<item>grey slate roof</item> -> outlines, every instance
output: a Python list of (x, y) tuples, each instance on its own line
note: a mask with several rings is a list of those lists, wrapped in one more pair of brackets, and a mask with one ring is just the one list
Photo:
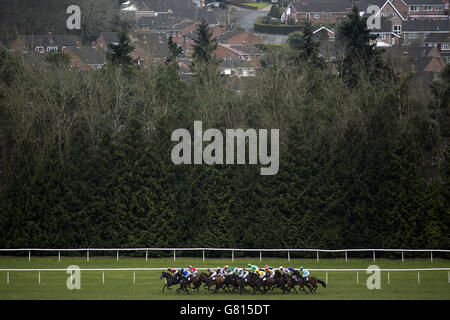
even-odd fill
[(450, 20), (414, 20), (410, 21), (402, 21), (402, 32), (445, 32), (450, 30)]
[(62, 46), (76, 46), (78, 43), (79, 45), (81, 41), (79, 37), (75, 35), (64, 35), (57, 34), (53, 35), (53, 42), (55, 45)]
[(403, 48), (403, 52), (407, 54), (410, 57), (427, 57), (429, 54), (434, 48), (432, 47), (428, 47), (412, 46), (408, 46)]
[(108, 46), (113, 43), (117, 43), (119, 42), (118, 35), (116, 32), (102, 32), (100, 35), (101, 37), (102, 35), (104, 40)]
[(450, 42), (450, 32), (446, 32), (448, 33), (433, 33), (428, 36), (425, 41), (426, 42), (430, 42), (434, 43), (441, 42)]
[(104, 51), (101, 50), (96, 48), (90, 47), (80, 47), (73, 46), (65, 48), (71, 51), (75, 54), (80, 57), (81, 60), (85, 63), (89, 65), (101, 65), (105, 64), (105, 56)]
[(254, 65), (249, 62), (243, 60), (239, 58), (227, 58), (226, 60), (224, 59), (220, 61), (219, 66), (221, 68), (254, 68)]
[(342, 13), (347, 12), (352, 6), (352, 2), (349, 0), (307, 0), (305, 1), (301, 0), (297, 0), (292, 3), (293, 6), (297, 12), (303, 12), (312, 13), (325, 12), (329, 13), (333, 12)]

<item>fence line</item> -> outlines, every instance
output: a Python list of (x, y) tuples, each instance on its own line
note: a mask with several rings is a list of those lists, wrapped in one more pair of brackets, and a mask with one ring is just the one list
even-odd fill
[(345, 253), (345, 261), (348, 261), (348, 252), (372, 252), (373, 261), (376, 262), (376, 256), (375, 252), (401, 252), (402, 262), (404, 262), (404, 252), (426, 252), (430, 253), (430, 261), (433, 262), (433, 252), (450, 252), (450, 249), (386, 249), (382, 248), (374, 249), (326, 249), (294, 248), (286, 248), (276, 249), (268, 248), (264, 249), (260, 248), (256, 249), (250, 248), (14, 248), (8, 249), (4, 248), (0, 248), (0, 252), (13, 252), (28, 251), (28, 261), (31, 261), (31, 252), (58, 252), (58, 260), (61, 260), (61, 251), (72, 252), (80, 251), (81, 252), (85, 251), (87, 261), (89, 261), (89, 255), (90, 251), (116, 251), (116, 259), (119, 260), (119, 253), (122, 251), (146, 251), (146, 261), (148, 261), (148, 251), (173, 251), (173, 260), (176, 261), (176, 251), (201, 251), (203, 260), (205, 262), (205, 251), (231, 251), (231, 258), (233, 262), (235, 259), (235, 251), (248, 252), (259, 252), (259, 260), (262, 261), (262, 252), (286, 252), (288, 261), (291, 261), (290, 252), (316, 252), (316, 258), (319, 262), (319, 253)]
[[(164, 271), (168, 268), (85, 268), (81, 269), (61, 268), (23, 268), (13, 269), (9, 268), (7, 269), (0, 269), (0, 272), (18, 272), (33, 271), (37, 272), (44, 271), (65, 271), (69, 270), (86, 271)], [(404, 272), (405, 271), (449, 271), (450, 273), (450, 268), (419, 268), (399, 269), (395, 269), (388, 268), (384, 269), (379, 269), (379, 271), (387, 271), (391, 272), (400, 271)], [(333, 268), (329, 269), (318, 269), (308, 268), (309, 271), (316, 271), (337, 272), (346, 271), (350, 272), (367, 271), (367, 268), (340, 269)], [(197, 268), (197, 270), (208, 270), (208, 268)], [(275, 268), (273, 269), (277, 270), (280, 268)], [(217, 267), (211, 267), (214, 269)]]
[(284, 252), (290, 251), (299, 252), (324, 252), (328, 253), (349, 252), (368, 252), (372, 251), (377, 252), (450, 252), (450, 249), (386, 249), (382, 248), (374, 249), (370, 248), (364, 249), (322, 249), (300, 248), (280, 248), (276, 249), (272, 248), (256, 248), (258, 249), (250, 248), (12, 248), (10, 249), (0, 248), (0, 252), (23, 251), (100, 251), (204, 251), (235, 251), (256, 252), (260, 251), (269, 252), (277, 252), (281, 251)]

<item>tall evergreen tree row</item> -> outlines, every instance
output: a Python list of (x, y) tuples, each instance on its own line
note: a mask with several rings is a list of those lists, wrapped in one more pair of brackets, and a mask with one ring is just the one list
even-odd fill
[[(416, 94), (409, 78), (387, 78), (383, 81), (374, 81), (373, 68), (353, 78), (329, 72), (321, 60), (307, 30), (290, 38), (290, 53), (268, 55), (264, 69), (254, 78), (243, 82), (238, 95), (227, 80), (218, 76), (213, 62), (208, 57), (214, 45), (209, 40), (207, 25), (200, 25), (196, 58), (196, 79), (187, 83), (180, 80), (175, 66), (179, 50), (172, 42), (170, 61), (157, 67), (125, 69), (120, 63), (100, 71), (83, 73), (53, 67), (36, 72), (10, 54), (0, 53), (0, 116), (1, 130), (7, 141), (6, 169), (1, 176), (0, 203), (0, 247), (137, 247), (346, 248), (368, 247), (449, 248), (449, 191), (450, 155), (442, 152), (431, 169), (425, 165), (430, 150), (446, 148), (448, 120), (445, 97), (448, 92), (448, 68), (443, 71), (441, 80), (433, 84), (430, 97)], [(280, 165), (278, 173), (272, 176), (260, 176), (260, 165), (174, 165), (171, 159), (172, 131), (183, 127), (193, 134), (193, 121), (202, 121), (204, 129), (275, 129), (280, 129)]]

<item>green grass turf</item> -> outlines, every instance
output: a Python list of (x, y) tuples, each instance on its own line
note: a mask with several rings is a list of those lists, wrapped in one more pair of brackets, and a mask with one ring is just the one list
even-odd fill
[[(0, 299), (147, 299), (254, 299), (258, 300), (273, 299), (299, 299), (304, 300), (339, 299), (450, 299), (450, 285), (447, 271), (420, 271), (420, 285), (417, 280), (417, 272), (390, 272), (390, 284), (387, 283), (387, 272), (381, 272), (381, 290), (369, 290), (366, 285), (366, 280), (370, 275), (363, 271), (359, 271), (359, 284), (356, 283), (356, 272), (328, 271), (328, 288), (319, 287), (316, 295), (294, 294), (283, 294), (279, 291), (253, 294), (226, 293), (214, 294), (201, 288), (199, 292), (176, 294), (174, 290), (161, 292), (164, 281), (159, 278), (161, 271), (136, 271), (134, 284), (133, 280), (133, 271), (105, 271), (105, 284), (102, 283), (102, 271), (81, 271), (81, 290), (70, 290), (65, 286), (69, 275), (64, 271), (41, 271), (41, 284), (38, 284), (38, 272), (10, 272), (10, 283), (7, 285), (7, 272), (0, 271)], [(205, 262), (200, 258), (177, 258), (175, 263), (172, 258), (149, 258), (147, 262), (144, 258), (120, 257), (118, 262), (115, 257), (97, 257), (91, 255), (89, 262), (83, 257), (62, 257), (60, 262), (57, 257), (32, 257), (30, 262), (27, 257), (0, 257), (0, 269), (11, 268), (66, 268), (71, 265), (76, 265), (82, 268), (108, 268), (183, 267), (191, 264), (197, 267), (214, 267), (226, 265), (243, 266), (249, 263), (260, 265), (268, 264), (274, 267), (287, 266), (314, 268), (366, 268), (373, 263), (381, 268), (450, 268), (450, 261), (437, 259), (433, 261), (422, 259), (401, 260), (379, 259), (374, 262), (370, 259), (353, 259), (349, 258), (347, 262), (343, 259), (322, 259), (318, 262), (314, 259), (291, 259), (291, 263), (284, 259), (263, 259), (261, 263), (258, 258), (236, 258), (234, 262), (229, 259), (207, 258)], [(312, 275), (325, 281), (325, 271), (313, 271)]]

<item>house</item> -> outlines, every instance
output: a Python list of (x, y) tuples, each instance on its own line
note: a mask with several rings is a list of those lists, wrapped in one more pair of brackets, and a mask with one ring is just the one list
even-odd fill
[(425, 45), (429, 47), (436, 48), (436, 50), (440, 56), (441, 56), (445, 63), (450, 63), (450, 32), (446, 32), (448, 33), (434, 33), (429, 35), (425, 40)]
[(148, 32), (163, 33), (169, 30), (173, 30), (174, 26), (182, 22), (182, 19), (176, 18), (172, 16), (168, 15), (159, 15), (152, 17), (142, 17), (138, 19), (138, 20), (131, 29), (130, 33), (139, 33)]
[(262, 44), (263, 40), (252, 32), (233, 31), (231, 32), (226, 32), (216, 38), (217, 42), (220, 43), (231, 44), (235, 45), (248, 44)]
[(313, 40), (318, 41), (335, 41), (335, 32), (323, 26), (318, 29), (314, 31), (313, 32)]
[(251, 77), (255, 76), (256, 68), (253, 64), (238, 58), (229, 58), (231, 59), (222, 60), (219, 65), (219, 74), (225, 76), (235, 76), (239, 78), (244, 77)]
[(242, 60), (242, 61), (251, 62), (255, 65), (259, 65), (260, 59), (264, 52), (256, 47), (252, 45), (236, 45), (222, 44), (218, 44), (217, 48), (213, 53), (216, 57), (220, 59), (227, 60), (231, 58), (238, 58)]
[(101, 69), (104, 65), (106, 63), (105, 52), (97, 47), (93, 47), (71, 46), (72, 47), (67, 47), (62, 51), (69, 55), (71, 59), (70, 65), (72, 68), (76, 68), (80, 70)]
[(443, 64), (440, 58), (436, 57), (412, 57), (407, 60), (407, 65), (409, 69), (414, 73), (419, 76), (425, 77), (432, 80), (436, 80), (439, 78), (439, 74), (443, 68)]
[[(132, 10), (136, 19), (143, 17), (170, 16), (177, 18), (185, 19), (187, 18), (196, 21), (206, 20), (210, 24), (218, 24), (219, 19), (211, 8), (204, 8), (205, 4), (205, 0), (138, 0), (133, 4), (138, 10)], [(220, 12), (220, 17), (223, 17), (223, 12)]]
[(436, 48), (432, 47), (414, 46), (408, 46), (406, 47), (401, 47), (401, 50), (404, 56), (411, 58), (420, 57), (439, 57), (439, 54)]
[(35, 51), (41, 53), (52, 51), (62, 50), (66, 47), (79, 45), (81, 44), (81, 40), (78, 36), (74, 35), (60, 35), (58, 34), (54, 35), (50, 32), (47, 34), (41, 34), (20, 36), (14, 41), (12, 47), (13, 51), (21, 51), (25, 52), (30, 50)]
[(351, 10), (352, 6), (352, 1), (348, 0), (294, 0), (287, 7), (281, 17), (281, 23), (287, 23), (290, 19), (296, 23), (300, 21), (309, 21), (312, 23), (335, 23), (346, 17)]
[(168, 36), (164, 33), (135, 33), (131, 35), (134, 46), (134, 51), (129, 55), (140, 64), (148, 65), (153, 63), (157, 63), (166, 59), (169, 54), (168, 40)]
[(417, 43), (424, 44), (427, 37), (432, 34), (448, 33), (450, 29), (450, 20), (412, 20), (410, 21), (404, 21), (402, 25), (403, 44), (406, 45), (413, 43)]
[(388, 46), (397, 45), (399, 45), (401, 41), (401, 37), (398, 33), (393, 31), (392, 24), (392, 20), (390, 20), (386, 17), (381, 17), (380, 22), (380, 27), (378, 28), (374, 28), (370, 30), (370, 33), (377, 36), (377, 45), (379, 44), (381, 46), (380, 42), (382, 42)]
[(407, 20), (448, 20), (448, 11), (445, 10), (445, 5), (444, 1), (448, 3), (448, 0), (391, 0), (392, 4), (396, 7), (400, 14)]
[(118, 34), (115, 32), (101, 32), (95, 44), (96, 47), (106, 50), (109, 50), (111, 44), (118, 44), (119, 40), (118, 38)]

